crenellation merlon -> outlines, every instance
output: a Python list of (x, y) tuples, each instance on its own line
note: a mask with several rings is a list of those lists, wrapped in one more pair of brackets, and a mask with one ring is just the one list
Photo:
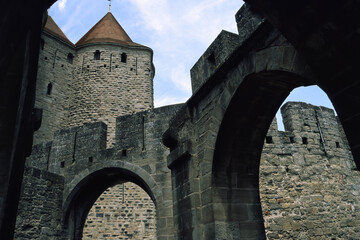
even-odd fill
[(333, 110), (325, 107), (313, 105), (301, 102), (287, 102), (281, 109), (281, 111), (285, 128), (285, 131), (277, 131), (276, 118), (275, 118), (270, 126), (266, 137), (264, 141), (264, 149), (271, 149), (275, 151), (274, 149), (283, 149), (279, 153), (283, 154), (285, 150), (287, 153), (296, 152), (291, 149), (292, 147), (306, 149), (310, 152), (318, 151), (322, 151), (324, 155), (330, 154), (330, 155), (340, 151), (349, 149), (345, 135), (341, 130), (342, 128), (337, 119)]
[(238, 32), (239, 40), (239, 44), (241, 44), (250, 37), (252, 33), (256, 31), (260, 26), (261, 24), (265, 22), (265, 18), (264, 18), (258, 14), (251, 11), (249, 4), (245, 3), (239, 10), (235, 15), (235, 19), (237, 23)]
[(221, 31), (221, 32), (196, 63), (190, 71), (191, 76), (192, 88), (192, 93), (196, 92), (209, 77), (216, 72), (217, 68), (226, 61), (231, 54), (234, 50), (239, 44), (238, 35), (224, 30)]
[(49, 171), (59, 174), (64, 174), (69, 167), (76, 165), (86, 167), (92, 163), (100, 160), (98, 157), (102, 150), (106, 149), (106, 145), (107, 127), (105, 123), (101, 122), (96, 122), (94, 123), (84, 124), (83, 126), (70, 128), (66, 129), (62, 129), (56, 132), (54, 138), (51, 148), (49, 160)]

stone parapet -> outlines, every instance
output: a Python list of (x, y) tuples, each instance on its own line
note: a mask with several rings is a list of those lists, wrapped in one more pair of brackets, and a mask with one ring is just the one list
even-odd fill
[(192, 93), (196, 92), (211, 75), (216, 72), (217, 68), (227, 60), (229, 56), (239, 44), (238, 35), (224, 30), (221, 31), (221, 32), (200, 58), (190, 71), (191, 76), (192, 88)]

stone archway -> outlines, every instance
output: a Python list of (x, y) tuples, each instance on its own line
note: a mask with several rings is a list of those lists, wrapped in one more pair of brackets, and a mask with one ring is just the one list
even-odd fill
[[(156, 184), (152, 178), (146, 174), (144, 170), (131, 164), (126, 164), (122, 167), (115, 167), (103, 168), (92, 172), (82, 179), (75, 179), (71, 182), (76, 183), (66, 198), (63, 208), (64, 215), (63, 218), (63, 227), (64, 231), (63, 236), (68, 236), (69, 239), (82, 239), (82, 233), (88, 212), (96, 200), (107, 188), (123, 182), (133, 182), (145, 190), (151, 198), (157, 208), (158, 204), (162, 204), (162, 200), (159, 194), (159, 190)], [(160, 217), (158, 213), (157, 218)]]
[[(212, 169), (213, 173), (213, 201), (215, 228), (215, 235), (230, 239), (245, 238), (251, 238), (264, 239), (265, 235), (258, 186), (259, 166), (261, 153), (265, 136), (278, 108), (288, 95), (292, 89), (299, 86), (308, 85), (309, 81), (297, 75), (288, 72), (278, 71), (262, 72), (247, 76), (236, 91), (226, 111), (219, 130), (216, 142)], [(221, 211), (223, 214), (216, 214)]]

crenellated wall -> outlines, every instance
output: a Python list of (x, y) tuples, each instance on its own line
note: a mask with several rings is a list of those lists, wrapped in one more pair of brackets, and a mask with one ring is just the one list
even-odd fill
[(319, 107), (304, 103), (296, 102), (289, 102), (284, 105), (281, 110), (286, 131), (278, 131), (275, 120), (266, 136), (260, 164), (260, 195), (267, 239), (356, 239), (360, 234), (359, 220), (360, 200), (360, 172), (356, 170), (355, 164), (342, 128), (334, 114), (333, 110), (323, 107)]

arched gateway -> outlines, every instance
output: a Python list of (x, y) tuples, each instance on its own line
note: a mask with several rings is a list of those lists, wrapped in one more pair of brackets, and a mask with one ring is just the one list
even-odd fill
[[(266, 133), (278, 107), (293, 88), (315, 84), (326, 92), (338, 113), (356, 165), (359, 170), (360, 133), (359, 126), (360, 117), (359, 49), (359, 9), (355, 1), (295, 1), (274, 0), (270, 3), (260, 0), (247, 0), (253, 10), (263, 16), (252, 13), (249, 6), (244, 6), (236, 15), (240, 37), (223, 31), (192, 69), (193, 95), (183, 107), (175, 106), (152, 110), (152, 99), (142, 99), (139, 108), (126, 110), (126, 115), (109, 121), (113, 147), (106, 148), (106, 126), (101, 123), (91, 123), (69, 129), (61, 129), (55, 135), (53, 141), (36, 146), (26, 168), (23, 194), (20, 201), (18, 220), (18, 234), (26, 234), (24, 238), (45, 239), (80, 238), (85, 215), (91, 204), (104, 188), (124, 179), (134, 181), (144, 188), (157, 203), (158, 238), (165, 239), (197, 239), (264, 239), (265, 235), (258, 190), (258, 170), (264, 138), (270, 145), (272, 141)], [(0, 193), (0, 237), (11, 240), (25, 155), (30, 152), (32, 130), (39, 128), (40, 112), (32, 109), (35, 97), (36, 64), (39, 50), (48, 51), (46, 41), (40, 46), (40, 31), (42, 15), (52, 2), (43, 1), (34, 3), (10, 2), (2, 4), (2, 18), (6, 24), (1, 29), (2, 45), (0, 66), (1, 84), (0, 108), (5, 111), (1, 120), (1, 139), (4, 147), (0, 151), (2, 185)], [(76, 74), (90, 74), (91, 67), (96, 66), (100, 73), (107, 71), (110, 75), (136, 60), (137, 50), (145, 50), (144, 69), (152, 72), (151, 51), (140, 46), (128, 45), (123, 42), (108, 42), (105, 48), (97, 49), (99, 42), (85, 42), (80, 60), (72, 51), (62, 52), (54, 48), (52, 59), (64, 59), (64, 64), (48, 61), (50, 69), (69, 68), (75, 63)], [(338, 223), (356, 237), (360, 235), (357, 225), (359, 204), (358, 197), (337, 206), (345, 211)], [(348, 167), (347, 171), (338, 170), (338, 186), (353, 196), (359, 196), (359, 172)], [(90, 113), (76, 107), (83, 102), (77, 98), (69, 106), (70, 113), (85, 117), (74, 124), (90, 122), (96, 117), (101, 101), (92, 102)], [(54, 81), (44, 81), (44, 97), (50, 98), (60, 90), (66, 92), (66, 85)], [(328, 201), (335, 206), (338, 202), (322, 198), (319, 183), (310, 187), (319, 195), (310, 196), (313, 201)], [(336, 236), (330, 228), (310, 233), (316, 236)], [(285, 231), (298, 230), (299, 224), (284, 224)], [(152, 77), (143, 72), (150, 90)], [(307, 129), (316, 137), (320, 134), (309, 125)], [(114, 44), (125, 48), (112, 54)], [(84, 81), (76, 89), (86, 88), (91, 83)], [(311, 140), (303, 136), (301, 144), (307, 145)], [(163, 142), (170, 148), (170, 152), (160, 144), (163, 131)], [(281, 206), (281, 200), (275, 199), (274, 208)], [(300, 145), (304, 151), (315, 151), (309, 147)], [(288, 168), (288, 174), (302, 172)], [(61, 44), (70, 45), (66, 40), (60, 39)], [(316, 149), (321, 156), (325, 149)], [(70, 54), (74, 55), (71, 61), (66, 58)], [(342, 128), (336, 125), (337, 131), (342, 133)], [(40, 54), (45, 62), (50, 59)], [(341, 148), (340, 140), (334, 147)], [(19, 15), (28, 22), (19, 21)], [(134, 50), (133, 56), (125, 50)], [(51, 82), (51, 91), (45, 91)], [(132, 75), (134, 68), (126, 73)], [(108, 86), (110, 92), (116, 88)], [(89, 95), (98, 93), (90, 90)], [(124, 61), (122, 53), (127, 54)], [(61, 227), (66, 227), (63, 233)]]

